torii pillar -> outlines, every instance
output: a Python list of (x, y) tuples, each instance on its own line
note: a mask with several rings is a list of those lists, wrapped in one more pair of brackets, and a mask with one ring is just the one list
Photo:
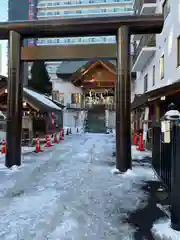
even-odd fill
[(130, 59), (130, 34), (128, 26), (123, 26), (118, 29), (117, 36), (117, 70), (116, 93), (116, 167), (119, 171), (124, 172), (131, 168), (132, 163), (131, 156), (131, 126), (130, 117), (131, 109), (130, 111), (131, 103), (131, 82)]

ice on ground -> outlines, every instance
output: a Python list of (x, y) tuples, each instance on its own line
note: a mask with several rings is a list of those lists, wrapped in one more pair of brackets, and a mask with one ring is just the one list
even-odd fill
[[(24, 165), (10, 174), (0, 170), (0, 239), (9, 240), (23, 239), (24, 240), (39, 240), (43, 239), (58, 240), (68, 240), (72, 239), (77, 240), (118, 240), (133, 239), (133, 234), (137, 230), (124, 221), (128, 213), (142, 206), (141, 202), (146, 200), (148, 196), (141, 189), (144, 181), (154, 179), (154, 175), (152, 169), (148, 165), (144, 167), (137, 165), (131, 170), (124, 174), (114, 175), (111, 173), (112, 169), (108, 163), (112, 161), (112, 137), (109, 135), (97, 134), (86, 134), (82, 135), (74, 135), (62, 144), (57, 145), (46, 152), (25, 156), (23, 161)], [(146, 153), (138, 153), (134, 149), (132, 153), (138, 156)]]
[(152, 231), (153, 236), (159, 239), (159, 240), (163, 239), (161, 240), (179, 240), (180, 238), (180, 232), (178, 231), (176, 231), (171, 228), (171, 224), (169, 218), (165, 218), (163, 219), (162, 219), (156, 222), (153, 226), (151, 231)]
[[(21, 149), (22, 153), (29, 153), (34, 151), (35, 149), (35, 147), (33, 147), (23, 146)], [(4, 159), (5, 158), (5, 154), (2, 154), (0, 151), (0, 161)]]
[(24, 153), (33, 152), (35, 149), (35, 147), (33, 147), (23, 146), (22, 149), (22, 153)]
[(140, 152), (136, 150), (137, 146), (132, 146), (132, 157), (133, 159), (137, 159), (141, 160), (145, 157), (152, 157), (152, 152), (150, 151), (144, 151)]

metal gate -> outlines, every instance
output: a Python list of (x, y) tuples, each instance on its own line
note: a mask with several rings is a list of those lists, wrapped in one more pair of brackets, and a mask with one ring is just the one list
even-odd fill
[(105, 107), (102, 105), (97, 105), (88, 110), (87, 119), (87, 130), (88, 132), (97, 133), (104, 133), (106, 132), (106, 128), (105, 113)]

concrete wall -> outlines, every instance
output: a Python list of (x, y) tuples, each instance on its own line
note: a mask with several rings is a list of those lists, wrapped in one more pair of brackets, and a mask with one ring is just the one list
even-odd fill
[[(59, 92), (64, 94), (64, 103), (65, 107), (69, 102), (71, 105), (71, 94), (74, 93), (82, 93), (82, 89), (74, 86), (72, 83), (68, 82), (64, 82), (63, 80), (54, 78), (53, 82), (52, 80), (52, 85), (53, 91), (59, 91)], [(64, 109), (63, 119), (64, 123), (64, 127), (69, 127), (74, 128), (79, 127), (83, 127), (85, 113), (82, 111), (74, 110)]]
[[(170, 12), (166, 18), (164, 23), (164, 27), (162, 33), (156, 36), (156, 45), (157, 49), (155, 54), (151, 60), (147, 63), (144, 69), (140, 72), (139, 72), (136, 80), (134, 89), (132, 89), (134, 93), (138, 94), (142, 94), (144, 91), (144, 76), (148, 73), (148, 91), (167, 85), (174, 83), (180, 79), (180, 68), (177, 64), (177, 39), (180, 34), (180, 1), (178, 0), (171, 1), (171, 8)], [(164, 53), (164, 78), (160, 80), (160, 58)], [(159, 4), (157, 8), (157, 12), (162, 12), (162, 3), (165, 1), (158, 1)], [(152, 81), (153, 77), (153, 68), (154, 64), (156, 69), (155, 72), (155, 84), (153, 87)]]
[(82, 93), (82, 89), (78, 87), (75, 87), (72, 83), (68, 82), (64, 82), (63, 80), (59, 79), (55, 79), (52, 81), (52, 85), (53, 91), (59, 91), (60, 93), (64, 93), (64, 104), (66, 107), (67, 103), (71, 103), (71, 94), (74, 93)]
[(113, 128), (114, 130), (115, 126), (115, 123), (116, 115), (115, 111), (110, 111), (109, 114), (109, 123), (108, 127), (111, 128)]

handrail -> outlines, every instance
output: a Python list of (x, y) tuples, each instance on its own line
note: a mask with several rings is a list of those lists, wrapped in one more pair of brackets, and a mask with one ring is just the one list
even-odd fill
[(134, 7), (135, 13), (139, 15), (141, 12), (143, 5), (144, 4), (149, 4), (156, 3), (156, 0), (135, 0), (134, 5)]
[(134, 49), (133, 64), (135, 63), (143, 47), (155, 47), (156, 45), (156, 35), (154, 34), (149, 34), (151, 35), (147, 34), (149, 35), (144, 35), (142, 36), (140, 41), (138, 45), (133, 47), (136, 49)]

